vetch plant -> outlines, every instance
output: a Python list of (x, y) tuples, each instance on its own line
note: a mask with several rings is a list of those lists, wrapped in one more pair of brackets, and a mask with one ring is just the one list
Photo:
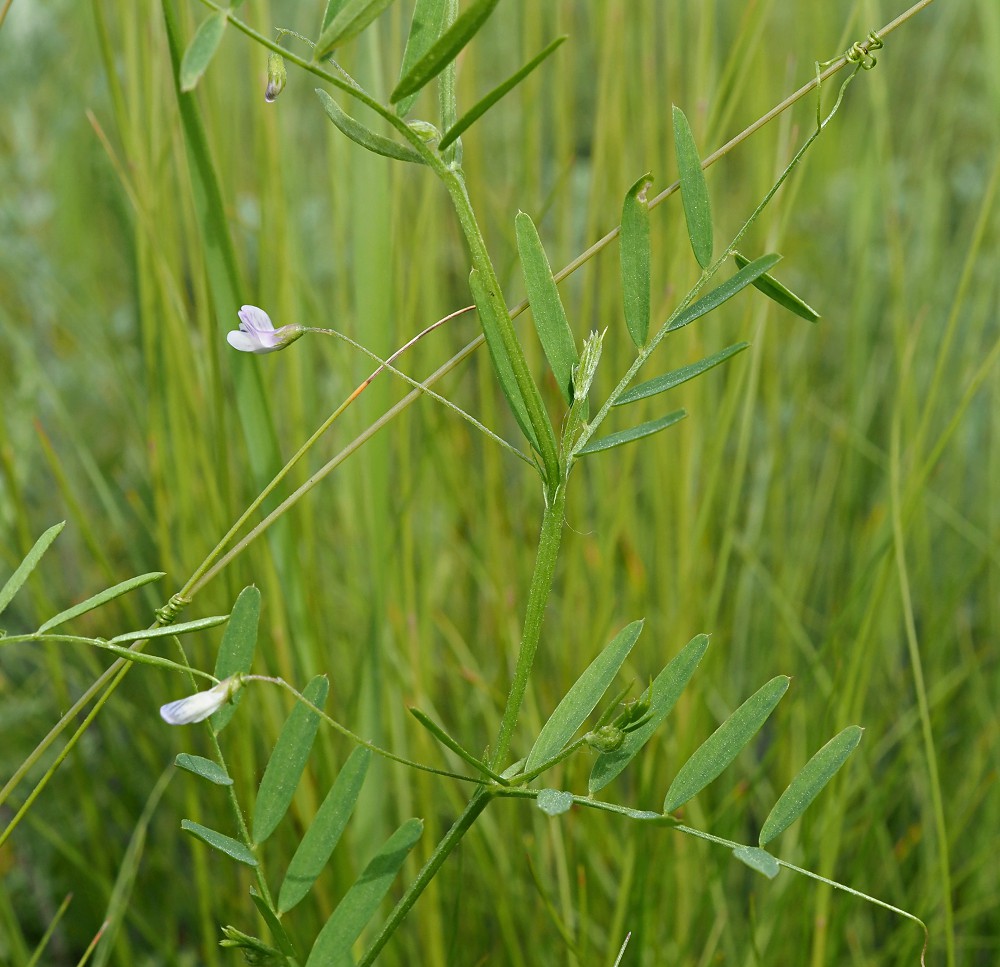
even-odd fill
[[(678, 183), (652, 198), (653, 174), (645, 173), (624, 193), (620, 226), (595, 249), (618, 237), (623, 319), (579, 340), (557, 287), (568, 272), (554, 272), (533, 218), (522, 210), (513, 217), (513, 236), (527, 297), (526, 306), (509, 309), (462, 168), (462, 136), (509, 92), (547, 61), (566, 39), (558, 37), (460, 116), (455, 94), (456, 61), (486, 22), (499, 0), (475, 0), (460, 11), (454, 0), (419, 0), (389, 103), (374, 98), (331, 57), (366, 31), (387, 5), (383, 0), (330, 0), (323, 14), (309, 61), (285, 50), (215, 3), (205, 0), (211, 11), (179, 57), (178, 27), (169, 21), (178, 91), (191, 91), (205, 74), (227, 27), (235, 27), (268, 50), (266, 101), (272, 102), (287, 84), (286, 61), (378, 115), (394, 134), (386, 138), (353, 117), (324, 89), (316, 91), (324, 113), (343, 134), (363, 150), (428, 169), (441, 183), (452, 204), (469, 253), (469, 288), (482, 332), (474, 342), (425, 381), (412, 378), (393, 365), (400, 353), (457, 313), (434, 323), (385, 360), (335, 330), (295, 324), (275, 328), (267, 312), (249, 304), (239, 310), (240, 328), (225, 338), (238, 351), (262, 355), (284, 348), (307, 332), (333, 335), (373, 357), (379, 367), (313, 435), (230, 529), (145, 632), (78, 642), (115, 652), (117, 662), (99, 684), (110, 695), (133, 662), (151, 664), (216, 683), (163, 706), (159, 714), (171, 726), (205, 722), (215, 759), (181, 753), (177, 767), (226, 791), (234, 820), (229, 833), (184, 819), (183, 830), (252, 872), (251, 904), (268, 928), (268, 940), (247, 932), (251, 921), (223, 928), (222, 946), (239, 948), (250, 962), (320, 967), (356, 956), (359, 965), (374, 963), (432, 880), (485, 810), (500, 799), (528, 799), (550, 818), (580, 807), (646, 825), (650, 837), (671, 830), (723, 846), (747, 866), (771, 879), (784, 867), (830, 883), (781, 859), (766, 848), (802, 815), (860, 743), (862, 728), (847, 724), (813, 754), (772, 805), (753, 844), (735, 842), (683, 823), (679, 813), (750, 746), (789, 689), (790, 678), (776, 673), (741, 704), (677, 768), (657, 812), (597, 798), (631, 764), (668, 719), (708, 649), (709, 636), (699, 633), (666, 662), (644, 655), (656, 674), (636, 699), (628, 686), (606, 698), (644, 631), (642, 619), (626, 623), (580, 674), (524, 750), (514, 740), (540, 647), (559, 647), (545, 636), (544, 621), (563, 538), (569, 484), (608, 451), (665, 432), (686, 417), (685, 409), (662, 405), (658, 417), (640, 422), (630, 404), (655, 398), (730, 361), (749, 348), (744, 340), (721, 346), (702, 358), (640, 382), (640, 371), (665, 340), (752, 288), (805, 321), (817, 321), (817, 312), (778, 280), (779, 253), (744, 256), (739, 249), (760, 214), (840, 108), (845, 90), (859, 71), (872, 68), (883, 35), (874, 33), (816, 74), (818, 123), (739, 230), (722, 243), (717, 239), (703, 161), (684, 111), (671, 110)], [(300, 692), (280, 678), (253, 674), (262, 594), (246, 587), (233, 604), (211, 674), (192, 665), (181, 648), (176, 662), (143, 652), (149, 642), (213, 626), (219, 618), (178, 624), (176, 618), (208, 580), (337, 465), (332, 461), (234, 545), (235, 536), (329, 425), (384, 368), (413, 387), (404, 404), (428, 394), (531, 467), (541, 490), (539, 538), (513, 670), (493, 736), (455, 737), (423, 709), (409, 709), (416, 722), (466, 767), (457, 773), (407, 759), (362, 738), (325, 711), (330, 681), (318, 674)], [(356, 946), (424, 832), (421, 818), (406, 819), (379, 845), (314, 937), (299, 932), (292, 912), (320, 879), (358, 803), (373, 755), (463, 784), (464, 806), (362, 950)], [(293, 703), (247, 809), (247, 790), (237, 788), (220, 738), (254, 681), (284, 689)], [(322, 725), (357, 743), (278, 876), (262, 849), (285, 819)], [(698, 278), (665, 319), (652, 318), (650, 211), (677, 190)], [(484, 341), (499, 388), (523, 439), (515, 445), (430, 387)], [(601, 399), (594, 384), (607, 340), (628, 337), (635, 357)], [(524, 351), (528, 336), (513, 324), (525, 307), (531, 311), (533, 329), (558, 394), (551, 408)], [(578, 753), (593, 757), (585, 790), (548, 787), (534, 782)], [(436, 81), (441, 112), (435, 123), (407, 120), (417, 96)], [(0, 594), (1, 611), (55, 537), (44, 537)], [(825, 115), (818, 100), (822, 81), (846, 66), (851, 72)], [(83, 612), (59, 614), (32, 635), (2, 642), (54, 640), (50, 628)], [(831, 884), (921, 924), (913, 915), (835, 882)], [(188, 137), (197, 129), (196, 106), (185, 106)]]

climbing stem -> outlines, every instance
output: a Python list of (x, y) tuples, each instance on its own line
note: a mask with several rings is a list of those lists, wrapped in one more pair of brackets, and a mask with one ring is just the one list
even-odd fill
[(555, 568), (560, 548), (565, 515), (566, 495), (566, 483), (565, 479), (548, 493), (542, 523), (518, 656), (509, 694), (502, 718), (492, 763), (493, 769), (499, 769), (508, 754), (513, 733), (526, 690), (539, 642), (546, 604), (552, 587)]
[(437, 846), (395, 907), (362, 959), (358, 962), (358, 967), (366, 967), (373, 964), (384, 947), (445, 861), (492, 799), (493, 795), (487, 787), (479, 787), (461, 814)]

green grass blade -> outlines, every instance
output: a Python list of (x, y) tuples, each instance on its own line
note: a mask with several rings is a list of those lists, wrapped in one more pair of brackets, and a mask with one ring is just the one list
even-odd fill
[(404, 822), (385, 843), (336, 907), (317, 937), (305, 967), (327, 967), (341, 963), (364, 927), (374, 914), (410, 851), (419, 839), (423, 829), (423, 822), (417, 818)]
[(597, 656), (569, 690), (541, 730), (527, 758), (524, 771), (530, 773), (546, 761), (558, 755), (592, 712), (612, 682), (641, 633), (644, 622), (637, 620), (624, 627)]
[(700, 156), (688, 122), (682, 110), (675, 105), (673, 109), (673, 124), (675, 151), (678, 166), (683, 208), (692, 249), (700, 266), (705, 270), (711, 265), (714, 245), (710, 201)]
[(742, 342), (728, 347), (699, 361), (677, 369), (642, 383), (625, 393), (615, 402), (616, 406), (647, 398), (669, 390), (704, 373), (748, 348), (750, 343)]
[(683, 311), (671, 324), (668, 331), (673, 331), (681, 328), (719, 307), (756, 280), (781, 259), (779, 254), (771, 254), (761, 257), (748, 264), (734, 275)]
[(647, 193), (652, 184), (651, 176), (647, 172), (628, 191), (623, 204), (619, 242), (625, 321), (630, 335), (637, 348), (644, 346), (648, 337), (650, 317), (650, 234)]
[(656, 420), (646, 422), (635, 427), (613, 433), (601, 438), (591, 441), (581, 449), (575, 452), (578, 457), (610, 449), (652, 435), (677, 423), (687, 415), (683, 408)]
[[(820, 314), (799, 297), (772, 276), (765, 273), (752, 283), (755, 287), (773, 301), (809, 322), (815, 322), (820, 318)], [(739, 252), (732, 252), (738, 268), (742, 268), (751, 262)]]
[[(314, 50), (314, 59), (319, 60), (331, 53), (335, 48), (351, 41), (368, 27), (395, 0), (349, 0), (341, 4), (321, 33)], [(324, 20), (329, 17), (331, 12), (328, 6)]]
[(190, 820), (183, 819), (180, 827), (213, 848), (218, 850), (236, 861), (255, 868), (258, 862), (252, 851), (238, 840)]
[(201, 756), (184, 753), (180, 753), (175, 757), (174, 765), (217, 785), (224, 786), (232, 785), (233, 781), (224, 768), (218, 763)]
[[(314, 742), (320, 721), (319, 714), (302, 703), (296, 703), (282, 729), (270, 757), (259, 786), (253, 814), (252, 837), (255, 844), (263, 843), (274, 831), (289, 808)], [(310, 682), (301, 694), (314, 705), (322, 709), (329, 691), (329, 680), (323, 675), (318, 675)]]
[(848, 726), (816, 752), (785, 790), (766, 818), (759, 835), (759, 843), (762, 847), (775, 838), (800, 817), (824, 787), (841, 767), (860, 742), (864, 730), (858, 726)]
[(487, 94), (448, 129), (442, 137), (438, 146), (442, 152), (456, 140), (477, 120), (512, 90), (545, 60), (568, 38), (566, 34), (555, 39), (520, 69)]
[(37, 630), (36, 634), (41, 634), (55, 627), (92, 610), (128, 592), (162, 578), (166, 572), (150, 572), (127, 580), (100, 592), (45, 621)]
[(66, 912), (73, 897), (71, 892), (65, 897), (46, 928), (45, 932), (26, 963), (23, 967), (37, 967), (46, 948), (57, 928), (59, 923)]
[[(447, 0), (416, 0), (408, 36), (400, 69), (399, 77), (400, 81), (427, 52), (443, 32), (447, 8)], [(397, 101), (396, 110), (400, 117), (405, 117), (409, 112), (416, 97), (415, 93)]]
[[(260, 591), (254, 585), (243, 589), (234, 604), (220, 647), (213, 675), (220, 681), (236, 674), (247, 674), (252, 665), (256, 645), (261, 599)], [(234, 698), (211, 717), (212, 726), (218, 733), (228, 724), (242, 698), (242, 689), (235, 694)]]
[(227, 22), (226, 12), (221, 11), (207, 17), (200, 25), (183, 56), (180, 67), (179, 83), (181, 92), (190, 92), (196, 87), (219, 47)]
[(509, 405), (520, 428), (537, 452), (541, 452), (538, 439), (531, 424), (526, 405), (516, 381), (511, 363), (500, 334), (500, 323), (498, 314), (507, 309), (499, 304), (481, 283), (478, 270), (473, 269), (470, 275), (470, 288), (476, 304), (487, 345), (501, 389)]
[(126, 917), (132, 910), (131, 901), (137, 875), (144, 855), (148, 828), (173, 775), (169, 767), (161, 775), (147, 799), (141, 814), (130, 837), (109, 897), (104, 918), (104, 926), (99, 943), (95, 950), (94, 967), (101, 967), (110, 962), (116, 947), (116, 940)]
[(406, 97), (419, 91), (453, 61), (483, 25), (500, 0), (478, 0), (467, 9), (411, 68), (400, 80), (390, 96), (390, 103), (396, 104)]
[(301, 841), (290, 863), (279, 891), (278, 911), (281, 916), (295, 906), (307, 894), (327, 863), (340, 838), (355, 807), (372, 757), (371, 751), (359, 746), (352, 753), (342, 768)]
[[(171, 59), (177, 85), (179, 110), (189, 162), (192, 196), (203, 248), (204, 269), (208, 281), (213, 315), (228, 328), (238, 308), (246, 299), (233, 245), (227, 213), (201, 113), (195, 95), (180, 90), (179, 81), (181, 50), (175, 0), (164, 0), (162, 5)], [(254, 481), (263, 486), (283, 463), (275, 432), (270, 403), (265, 394), (259, 366), (250, 359), (236, 361), (232, 368), (237, 397), (233, 402), (246, 442)], [(273, 535), (272, 543), (277, 548), (278, 536)]]
[(594, 794), (620, 774), (648, 741), (670, 712), (698, 666), (709, 644), (709, 636), (702, 634), (693, 638), (671, 662), (663, 669), (643, 695), (641, 700), (649, 699), (648, 718), (641, 726), (627, 733), (621, 746), (616, 751), (600, 753), (591, 771), (588, 786), (589, 793)]
[(683, 765), (671, 785), (664, 801), (663, 813), (671, 813), (692, 798), (718, 776), (736, 757), (762, 726), (788, 688), (790, 680), (787, 676), (776, 676), (757, 691), (729, 716)]
[(780, 868), (777, 860), (768, 852), (759, 848), (741, 845), (734, 848), (732, 852), (735, 857), (752, 869), (764, 875), (769, 879), (773, 879), (778, 875)]
[(518, 211), (515, 222), (517, 244), (534, 324), (546, 356), (560, 390), (567, 404), (572, 403), (572, 373), (579, 361), (579, 356), (549, 263), (536, 228), (529, 215)]
[(423, 157), (410, 146), (401, 144), (374, 132), (361, 123), (344, 112), (330, 95), (318, 87), (316, 91), (322, 103), (324, 111), (337, 128), (351, 140), (369, 151), (390, 158), (420, 164), (424, 163)]
[(37, 565), (48, 548), (64, 528), (66, 522), (62, 521), (46, 530), (37, 540), (31, 549), (0, 590), (0, 614), (4, 611), (14, 596)]

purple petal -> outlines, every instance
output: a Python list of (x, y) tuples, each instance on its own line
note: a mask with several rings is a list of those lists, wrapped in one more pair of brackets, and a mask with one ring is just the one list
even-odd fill
[(273, 331), (274, 327), (268, 315), (264, 310), (252, 305), (243, 305), (238, 314), (241, 321), (241, 328), (245, 331), (253, 331), (262, 332)]

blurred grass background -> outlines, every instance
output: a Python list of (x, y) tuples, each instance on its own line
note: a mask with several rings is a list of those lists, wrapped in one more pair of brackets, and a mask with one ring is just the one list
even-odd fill
[[(786, 782), (831, 734), (856, 721), (867, 734), (840, 778), (775, 846), (778, 855), (916, 913), (932, 927), (929, 962), (944, 962), (943, 849), (950, 869), (957, 963), (986, 966), (1000, 957), (997, 657), (1000, 422), (996, 182), (1000, 163), (1000, 8), (991, 0), (936, 4), (890, 37), (876, 69), (856, 80), (839, 115), (742, 248), (785, 253), (779, 276), (824, 314), (815, 328), (750, 295), (669, 340), (655, 361), (658, 373), (747, 337), (752, 350), (673, 395), (691, 417), (649, 444), (590, 461), (575, 473), (562, 561), (517, 750), (522, 751), (570, 683), (618, 628), (641, 615), (647, 626), (627, 669), (639, 687), (697, 632), (712, 632), (712, 648), (658, 740), (606, 793), (614, 801), (657, 810), (677, 764), (748, 694), (776, 673), (794, 675), (793, 687), (760, 740), (687, 810), (690, 824), (748, 843)], [(234, 402), (238, 380), (259, 377), (285, 458), (371, 369), (342, 343), (310, 336), (276, 357), (239, 357), (224, 344), (239, 304), (215, 312), (159, 4), (14, 2), (0, 32), (0, 340), (0, 574), (7, 576), (44, 528), (65, 517), (67, 529), (3, 619), (7, 632), (30, 630), (49, 614), (135, 572), (168, 571), (159, 589), (78, 621), (79, 632), (107, 636), (148, 623), (266, 480), (251, 461)], [(404, 711), (415, 703), (475, 750), (492, 740), (509, 679), (540, 515), (537, 481), (432, 400), (413, 405), (196, 598), (189, 617), (226, 611), (244, 584), (259, 584), (265, 603), (256, 670), (299, 682), (328, 671), (334, 717), (401, 754), (439, 764), (443, 755)], [(683, 106), (706, 155), (812, 75), (814, 60), (832, 57), (901, 9), (877, 3), (528, 3), (506, 0), (460, 62), (460, 101), (467, 106), (561, 31), (571, 42), (464, 137), (469, 188), (512, 304), (524, 297), (513, 242), (513, 214), (530, 212), (557, 267), (616, 224), (624, 191), (647, 169), (660, 189), (674, 179), (669, 104)], [(770, 883), (705, 843), (576, 811), (553, 822), (525, 804), (499, 803), (489, 810), (381, 958), (384, 964), (609, 964), (630, 930), (626, 964), (916, 964), (922, 940), (914, 924), (785, 872)], [(277, 104), (264, 105), (264, 54), (231, 29), (198, 92), (246, 301), (266, 307), (276, 322), (338, 327), (383, 355), (467, 299), (467, 260), (444, 193), (425, 171), (370, 156), (345, 140), (322, 116), (311, 79), (293, 70)], [(200, 732), (163, 727), (155, 707), (187, 690), (178, 678), (135, 669), (0, 853), (0, 963), (23, 964), (68, 891), (75, 896), (43, 962), (72, 965), (100, 926), (148, 796), (177, 751), (208, 752)], [(183, 816), (229, 831), (225, 799), (185, 775), (174, 777), (151, 819), (123, 921), (103, 964), (232, 964), (217, 944), (222, 923), (262, 931), (246, 895), (250, 881), (178, 831)], [(427, 822), (407, 878), (452, 821), (465, 793), (437, 779), (376, 762), (362, 804), (315, 895), (286, 918), (295, 935), (310, 938), (383, 837), (410, 814)], [(104, 665), (94, 654), (13, 646), (0, 653), (0, 775), (5, 780)], [(816, 110), (811, 97), (709, 170), (719, 238), (730, 237), (807, 134)], [(629, 360), (614, 245), (561, 286), (576, 335), (610, 326), (596, 392), (607, 393)], [(249, 694), (224, 742), (247, 804), (288, 703), (264, 687)], [(696, 275), (676, 197), (653, 212), (654, 320), (664, 318)], [(318, 754), (266, 859), (275, 879), (350, 748), (323, 732)], [(398, 4), (341, 59), (378, 95), (394, 84), (411, 5)], [(937, 841), (900, 577), (905, 573), (929, 700), (949, 840)], [(481, 353), (436, 388), (513, 439), (515, 431)], [(297, 484), (375, 419), (407, 388), (381, 377), (291, 478)], [(240, 15), (258, 28), (316, 33), (319, 5), (248, 0)], [(405, 358), (406, 371), (423, 375), (476, 334), (473, 318), (458, 318)], [(550, 781), (580, 791), (590, 766), (582, 756)], [(210, 669), (219, 635), (203, 635), (192, 659)], [(177, 5), (186, 42), (204, 8)], [(23, 803), (31, 782), (15, 790), (0, 816)], [(543, 359), (521, 321), (537, 375)], [(428, 94), (413, 114), (434, 119)]]

